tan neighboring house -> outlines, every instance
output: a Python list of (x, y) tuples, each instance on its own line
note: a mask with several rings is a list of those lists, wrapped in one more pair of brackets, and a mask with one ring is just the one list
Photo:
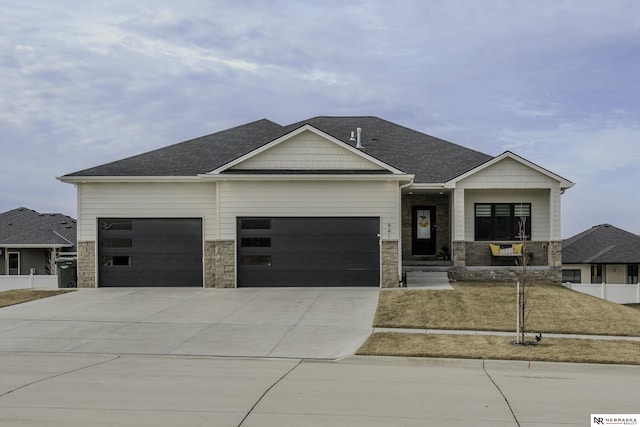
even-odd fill
[(41, 213), (23, 207), (0, 213), (0, 275), (28, 275), (32, 273), (36, 275), (56, 275), (55, 261), (58, 256), (75, 253), (76, 231), (76, 220), (68, 216), (57, 213)]
[(531, 253), (529, 272), (534, 278), (561, 283), (561, 243), (560, 216), (561, 194), (574, 183), (509, 151), (495, 157), (374, 117), (317, 117), (284, 126), (265, 119), (57, 178), (78, 187), (78, 274), (80, 287), (150, 286), (250, 287), (255, 286), (358, 286), (399, 287), (406, 269), (444, 268), (453, 279), (513, 279), (518, 270), (511, 256), (493, 256), (489, 244), (497, 244), (506, 252), (518, 239), (518, 221), (526, 217), (527, 250)]
[(638, 273), (640, 265), (640, 236), (608, 224), (601, 224), (593, 227), (563, 241), (563, 282), (593, 284), (638, 284)]

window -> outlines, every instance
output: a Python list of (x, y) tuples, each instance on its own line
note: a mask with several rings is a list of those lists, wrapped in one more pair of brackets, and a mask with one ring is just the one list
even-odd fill
[(102, 230), (132, 230), (132, 220), (116, 220), (104, 219), (100, 221)]
[(591, 283), (594, 284), (598, 284), (603, 283), (603, 274), (602, 276), (603, 269), (603, 265), (599, 264), (597, 265), (591, 265)]
[(638, 273), (639, 271), (638, 264), (629, 264), (627, 267), (627, 284), (637, 284), (638, 282)]
[(104, 248), (132, 248), (132, 238), (102, 238), (102, 244)]
[(241, 247), (271, 247), (271, 238), (265, 237), (247, 237), (245, 238), (241, 238)]
[(253, 255), (246, 256), (241, 256), (241, 265), (248, 266), (271, 266), (272, 264), (271, 256)]
[(524, 225), (525, 240), (531, 240), (531, 203), (525, 203), (512, 204), (504, 203), (480, 203), (475, 205), (475, 241), (484, 241), (499, 240), (508, 241), (521, 240), (520, 233), (520, 224)]
[(102, 256), (102, 266), (131, 266), (132, 260), (130, 256)]
[(241, 219), (241, 229), (271, 229), (271, 220), (267, 219)]
[(581, 270), (579, 269), (563, 269), (562, 272), (562, 282), (581, 283)]

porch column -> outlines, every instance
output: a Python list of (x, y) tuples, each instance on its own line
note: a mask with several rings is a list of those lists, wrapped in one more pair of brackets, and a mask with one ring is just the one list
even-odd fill
[(453, 227), (452, 246), (452, 258), (454, 267), (466, 267), (466, 254), (465, 231), (465, 190), (462, 188), (455, 188), (452, 193), (452, 201), (453, 201), (451, 209), (453, 220)]
[(551, 188), (549, 196), (549, 220), (551, 225), (550, 232), (549, 241), (561, 241), (561, 212), (561, 193), (559, 188)]
[(549, 200), (550, 207), (549, 211), (551, 228), (550, 232), (548, 248), (548, 256), (547, 265), (553, 269), (561, 269), (562, 265), (562, 250), (561, 227), (561, 192), (559, 188), (555, 187), (550, 189)]

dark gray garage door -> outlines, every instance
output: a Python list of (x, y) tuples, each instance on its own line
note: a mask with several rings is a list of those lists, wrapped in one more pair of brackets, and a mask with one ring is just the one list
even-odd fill
[(344, 218), (280, 218), (239, 218), (237, 226), (238, 234), (238, 287), (279, 286), (378, 286), (380, 281), (379, 217)]
[(203, 286), (202, 274), (202, 220), (198, 218), (182, 219), (129, 219), (103, 219), (98, 220), (98, 238), (99, 242), (98, 255), (98, 287), (134, 287), (179, 286)]

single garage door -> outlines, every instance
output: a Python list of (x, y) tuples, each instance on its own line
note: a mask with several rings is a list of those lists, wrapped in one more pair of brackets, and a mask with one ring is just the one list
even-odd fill
[(237, 228), (238, 232), (238, 287), (305, 286), (380, 286), (380, 251), (379, 244), (380, 222), (378, 217), (278, 218), (238, 218)]
[(99, 242), (98, 255), (98, 287), (151, 287), (174, 286), (203, 286), (202, 247), (202, 222), (201, 218), (177, 219), (158, 218), (148, 219), (133, 218), (107, 219), (98, 219), (98, 238)]

